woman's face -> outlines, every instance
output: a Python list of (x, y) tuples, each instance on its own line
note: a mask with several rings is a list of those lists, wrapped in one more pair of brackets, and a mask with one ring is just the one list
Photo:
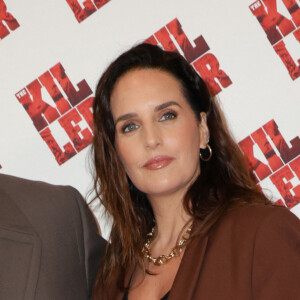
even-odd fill
[(129, 177), (134, 185), (149, 196), (170, 194), (182, 190), (186, 190), (200, 173), (199, 154), (199, 148), (205, 148), (209, 133), (207, 127), (205, 113), (201, 113), (201, 122), (197, 120), (193, 111), (182, 93), (180, 83), (169, 73), (156, 69), (136, 69), (128, 72), (118, 80), (113, 90), (111, 98), (111, 109), (116, 128), (115, 139), (115, 146), (120, 158)]

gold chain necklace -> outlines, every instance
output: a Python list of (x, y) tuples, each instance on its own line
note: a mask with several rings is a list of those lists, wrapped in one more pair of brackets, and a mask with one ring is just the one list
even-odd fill
[(173, 258), (179, 256), (185, 247), (189, 238), (192, 226), (192, 223), (187, 229), (178, 243), (171, 251), (168, 255), (161, 255), (157, 257), (153, 257), (150, 252), (149, 248), (154, 239), (154, 235), (155, 227), (152, 228), (151, 232), (147, 234), (145, 243), (143, 246), (142, 252), (144, 256), (148, 261), (153, 263), (155, 265), (160, 266), (167, 263), (168, 262)]

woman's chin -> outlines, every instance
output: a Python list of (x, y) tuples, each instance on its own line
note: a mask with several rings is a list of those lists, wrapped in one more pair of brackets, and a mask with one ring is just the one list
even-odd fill
[(184, 185), (164, 184), (163, 185), (160, 181), (159, 183), (155, 184), (148, 188), (145, 188), (145, 194), (149, 197), (151, 198), (156, 197), (165, 197), (173, 195), (179, 192), (181, 191), (179, 190), (186, 190), (187, 187)]

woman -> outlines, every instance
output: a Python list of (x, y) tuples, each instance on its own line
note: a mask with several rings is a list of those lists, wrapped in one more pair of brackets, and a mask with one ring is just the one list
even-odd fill
[(272, 206), (256, 186), (247, 167), (242, 153), (229, 134), (217, 104), (211, 96), (204, 82), (187, 62), (178, 53), (166, 52), (156, 46), (141, 44), (124, 53), (111, 64), (102, 76), (97, 87), (94, 105), (94, 116), (95, 134), (93, 146), (95, 162), (95, 188), (107, 212), (113, 219), (110, 243), (98, 275), (93, 299), (152, 299), (280, 299), (284, 296), (291, 300), (299, 294), (299, 239), (299, 220), (286, 209)]

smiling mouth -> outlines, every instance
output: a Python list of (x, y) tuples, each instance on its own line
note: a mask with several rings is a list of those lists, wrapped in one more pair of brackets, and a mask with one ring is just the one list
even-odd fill
[(157, 156), (147, 161), (143, 166), (145, 168), (151, 170), (156, 170), (161, 169), (169, 165), (174, 159), (173, 157), (167, 156)]

